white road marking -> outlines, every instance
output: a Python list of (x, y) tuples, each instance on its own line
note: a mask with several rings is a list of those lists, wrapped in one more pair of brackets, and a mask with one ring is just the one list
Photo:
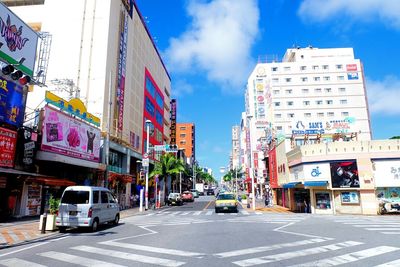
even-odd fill
[(245, 210), (241, 210), (240, 212), (244, 215), (249, 215), (249, 212)]
[(197, 215), (196, 216), (201, 214), (203, 212), (201, 211), (197, 211), (193, 213), (193, 215)]
[(375, 231), (389, 230), (392, 231), (400, 231), (400, 228), (389, 228), (391, 229), (387, 228), (365, 228), (366, 230)]
[(6, 253), (0, 255), (0, 257), (2, 257), (12, 254), (20, 252), (26, 250), (28, 250), (35, 247), (47, 244), (50, 242), (44, 242), (42, 243), (37, 244), (27, 247), (17, 250)]
[[(261, 257), (243, 260), (237, 261), (232, 263), (241, 266), (251, 266), (263, 264), (290, 259), (306, 256), (332, 251), (334, 251), (350, 247), (363, 244), (364, 243), (353, 241), (344, 242), (318, 247), (290, 252), (288, 252), (277, 254)], [(318, 265), (306, 265), (309, 266), (320, 266)]]
[(400, 232), (382, 232), (380, 233), (391, 235), (400, 235)]
[(84, 257), (53, 251), (47, 251), (49, 252), (39, 253), (38, 255), (56, 260), (62, 261), (67, 263), (90, 267), (123, 267), (123, 265), (119, 265), (110, 263), (109, 262), (101, 261)]
[(354, 225), (352, 226), (360, 228), (367, 227), (388, 227), (386, 228), (399, 227), (400, 225), (400, 224), (395, 225), (391, 224), (369, 224), (365, 225)]
[(375, 266), (376, 267), (396, 267), (400, 266), (400, 259), (398, 260), (396, 260), (389, 262), (379, 265)]
[(23, 267), (45, 267), (45, 265), (38, 264), (33, 262), (31, 262), (16, 258), (11, 258), (9, 259), (1, 260), (0, 263), (0, 265), (3, 265), (9, 267), (16, 267), (14, 266)]
[(307, 267), (311, 266), (326, 267), (335, 266), (344, 264), (354, 262), (368, 258), (391, 252), (399, 250), (400, 248), (388, 246), (380, 246), (378, 247), (372, 248), (359, 251), (346, 254), (339, 256), (326, 259), (292, 266), (293, 267)]
[(208, 215), (212, 215), (213, 211), (207, 211), (205, 215), (210, 216)]
[(204, 254), (193, 252), (178, 250), (162, 248), (160, 248), (152, 246), (147, 246), (128, 243), (124, 243), (116, 242), (105, 241), (100, 243), (101, 244), (118, 247), (130, 249), (134, 250), (138, 250), (152, 252), (166, 254), (173, 255), (177, 255), (187, 257), (193, 257), (204, 256)]
[(85, 252), (92, 253), (109, 256), (126, 260), (129, 260), (137, 262), (152, 264), (164, 266), (171, 266), (169, 267), (180, 266), (186, 263), (178, 261), (160, 258), (136, 254), (110, 250), (95, 247), (85, 246), (78, 246), (76, 247), (72, 247), (72, 249)]
[(242, 255), (258, 253), (284, 248), (293, 247), (318, 243), (324, 242), (332, 240), (331, 238), (313, 238), (315, 239), (304, 240), (293, 242), (278, 244), (267, 246), (257, 247), (239, 250), (236, 250), (222, 253), (214, 254), (216, 256), (220, 258), (224, 258), (238, 256)]

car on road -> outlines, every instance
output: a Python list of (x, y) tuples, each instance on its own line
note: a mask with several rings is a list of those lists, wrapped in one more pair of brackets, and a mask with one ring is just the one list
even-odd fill
[(168, 195), (167, 204), (170, 205), (177, 205), (179, 206), (183, 204), (183, 201), (180, 193), (171, 193)]
[(229, 192), (219, 193), (218, 195), (215, 202), (215, 211), (216, 213), (224, 211), (232, 211), (237, 213), (238, 211), (238, 202), (236, 198), (234, 193)]
[(65, 232), (66, 228), (75, 227), (89, 227), (93, 232), (97, 231), (99, 225), (101, 224), (110, 222), (116, 225), (119, 223), (120, 215), (120, 211), (118, 203), (116, 199), (109, 189), (101, 187), (83, 186), (69, 186), (64, 191), (61, 198), (57, 216), (56, 219), (56, 225), (59, 229), (60, 232)]
[(199, 194), (198, 190), (194, 189), (189, 190), (191, 191), (194, 197), (194, 198), (198, 198), (200, 194)]
[(206, 192), (207, 195), (215, 195), (214, 190), (215, 189), (209, 188), (208, 188)]
[(194, 197), (192, 192), (188, 191), (184, 191), (182, 194), (182, 199), (185, 203), (185, 201), (190, 202), (194, 202)]

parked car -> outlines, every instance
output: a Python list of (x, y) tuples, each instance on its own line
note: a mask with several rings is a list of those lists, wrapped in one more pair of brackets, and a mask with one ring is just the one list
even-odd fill
[(189, 190), (191, 191), (194, 197), (194, 198), (198, 198), (200, 194), (199, 194), (198, 190), (194, 189)]
[(194, 202), (194, 197), (192, 192), (188, 191), (184, 191), (182, 194), (182, 199), (183, 201)]
[(111, 192), (107, 188), (87, 186), (70, 186), (65, 189), (61, 198), (58, 214), (56, 218), (56, 225), (59, 229), (60, 232), (65, 232), (66, 228), (73, 227), (90, 227), (92, 231), (97, 231), (99, 225), (101, 224), (110, 222), (116, 225), (119, 223), (120, 213), (118, 202)]
[(170, 193), (167, 200), (167, 204), (170, 205), (178, 205), (178, 206), (183, 204), (183, 201), (180, 193)]
[(221, 211), (232, 211), (237, 213), (238, 211), (238, 202), (236, 198), (234, 193), (226, 192), (219, 194), (215, 202), (215, 212), (217, 213)]

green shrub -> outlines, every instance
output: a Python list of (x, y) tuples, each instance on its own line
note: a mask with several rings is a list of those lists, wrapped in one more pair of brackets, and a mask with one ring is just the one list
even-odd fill
[(58, 210), (60, 203), (60, 199), (56, 199), (51, 195), (50, 194), (49, 203), (49, 210), (50, 214), (56, 214)]
[(247, 195), (245, 194), (244, 193), (241, 197), (241, 199), (247, 199)]

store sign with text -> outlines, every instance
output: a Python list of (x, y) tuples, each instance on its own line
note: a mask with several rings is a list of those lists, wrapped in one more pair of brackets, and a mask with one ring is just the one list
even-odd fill
[(79, 121), (68, 115), (47, 106), (44, 108), (44, 119), (42, 129), (42, 135), (43, 133), (41, 149), (47, 151), (72, 157), (91, 161), (95, 162), (99, 162), (100, 150), (100, 130), (82, 121)]
[(392, 186), (400, 187), (400, 160), (380, 160), (374, 162), (375, 169), (374, 172), (375, 181), (376, 187), (394, 187)]
[(355, 132), (356, 129), (354, 128), (355, 124), (355, 118), (351, 117), (346, 117), (348, 118), (341, 119), (323, 120), (325, 121), (320, 120), (310, 121), (306, 120), (302, 120), (294, 121), (292, 125), (292, 134), (296, 135), (311, 134), (327, 134)]
[(4, 122), (11, 125), (18, 127), (22, 125), (24, 117), (26, 97), (26, 93), (23, 92), (23, 87), (14, 82), (0, 78), (0, 122)]
[(17, 134), (17, 132), (4, 128), (0, 127), (0, 166), (3, 167), (13, 167), (14, 165), (14, 160), (16, 148)]

